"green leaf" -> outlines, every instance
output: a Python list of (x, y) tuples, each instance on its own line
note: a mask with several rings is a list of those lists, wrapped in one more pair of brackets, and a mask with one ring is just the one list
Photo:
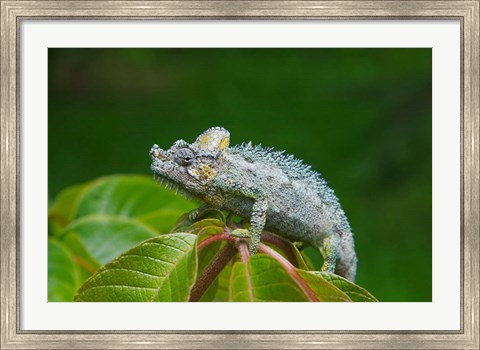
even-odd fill
[(193, 223), (189, 218), (189, 213), (184, 213), (176, 220), (175, 224), (171, 230), (170, 229), (170, 233), (181, 232), (186, 232), (188, 231), (188, 227)]
[(72, 301), (79, 284), (79, 272), (75, 263), (73, 255), (66, 246), (54, 238), (50, 238), (48, 241), (48, 302), (67, 301)]
[(260, 253), (250, 257), (248, 265), (241, 262), (236, 262), (233, 267), (230, 278), (230, 301), (308, 301), (307, 297), (280, 264), (274, 258)]
[(83, 190), (87, 187), (88, 183), (77, 185), (69, 187), (59, 193), (54, 201), (52, 205), (49, 209), (49, 222), (53, 232), (56, 234), (60, 233), (62, 228), (69, 224), (74, 217), (76, 212), (79, 197), (80, 197)]
[(303, 270), (292, 268), (288, 271), (275, 259), (269, 255), (257, 254), (249, 258), (249, 263), (247, 264), (240, 262), (234, 263), (230, 278), (230, 301), (304, 301), (315, 300), (327, 302), (339, 302), (352, 301), (347, 295), (335, 286), (321, 277), (309, 272)]
[(74, 301), (126, 301), (130, 302), (141, 301), (188, 301), (189, 293), (196, 276), (196, 236), (188, 233), (175, 233), (162, 235), (146, 241), (136, 247), (121, 255), (113, 261), (99, 269), (78, 291)]
[[(223, 231), (224, 223), (221, 221), (217, 219), (204, 219), (199, 221), (198, 221), (189, 226), (188, 231), (189, 232), (193, 233), (197, 233), (206, 228), (217, 228), (216, 231), (220, 232)], [(217, 229), (219, 228), (220, 230)]]
[(143, 241), (158, 235), (152, 228), (134, 219), (125, 217), (115, 217), (104, 215), (92, 215), (75, 220), (66, 228), (61, 237), (63, 241), (68, 245), (75, 255), (92, 265), (95, 269), (104, 264), (111, 261), (120, 254), (124, 252)]
[(316, 272), (312, 272), (320, 276), (330, 283), (334, 285), (345, 293), (352, 301), (357, 302), (379, 302), (372, 294), (370, 294), (367, 290), (340, 276), (323, 272), (314, 271)]
[(189, 213), (185, 213), (177, 220), (173, 229), (171, 229), (171, 232), (181, 232), (200, 233), (203, 228), (207, 228), (206, 232), (207, 231), (218, 233), (222, 232), (225, 225), (225, 218), (224, 214), (220, 211), (215, 209), (207, 209), (201, 213), (195, 222), (190, 221), (189, 217)]
[(192, 202), (187, 200), (181, 196), (168, 191), (163, 188), (148, 177), (137, 175), (115, 175), (98, 179), (89, 186), (82, 194), (79, 200), (76, 218), (96, 214), (102, 214), (135, 218), (153, 227), (163, 233), (169, 232), (170, 228), (175, 224), (176, 220), (182, 213), (192, 210), (196, 205)]
[(221, 211), (216, 209), (210, 208), (205, 210), (204, 210), (197, 219), (197, 220), (204, 219), (215, 219), (220, 220), (223, 224), (226, 222), (226, 218), (224, 213)]
[(182, 211), (177, 209), (163, 209), (163, 208), (153, 212), (140, 216), (136, 217), (136, 219), (154, 228), (161, 233), (169, 233), (176, 222), (179, 216)]
[(320, 301), (327, 302), (348, 302), (352, 300), (347, 295), (341, 290), (321, 277), (312, 272), (308, 272), (303, 270), (297, 269), (297, 272), (300, 276), (308, 285), (315, 294)]
[(198, 236), (202, 236), (202, 239), (209, 237), (213, 235), (221, 234), (224, 232), (224, 228), (215, 226), (208, 226), (203, 228), (198, 231), (190, 232), (188, 229), (187, 232), (188, 232), (197, 234)]

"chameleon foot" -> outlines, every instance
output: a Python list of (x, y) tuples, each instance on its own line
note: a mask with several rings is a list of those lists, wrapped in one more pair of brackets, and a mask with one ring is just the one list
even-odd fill
[(234, 229), (236, 230), (231, 231), (230, 235), (233, 237), (240, 238), (251, 238), (251, 234), (249, 230), (245, 229)]
[(335, 270), (338, 257), (339, 247), (340, 243), (338, 239), (328, 238), (324, 242), (321, 251), (323, 255), (324, 259), (323, 267), (321, 267), (321, 271), (326, 272), (331, 274), (335, 273)]
[(232, 231), (231, 231), (230, 235), (233, 237), (240, 238), (246, 238), (250, 239), (249, 246), (249, 253), (252, 255), (257, 253), (260, 242), (260, 236), (255, 235), (250, 231), (246, 229), (236, 229)]

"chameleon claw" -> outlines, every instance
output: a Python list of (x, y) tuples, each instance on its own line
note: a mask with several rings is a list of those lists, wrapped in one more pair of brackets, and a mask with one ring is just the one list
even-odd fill
[(230, 235), (233, 237), (238, 238), (251, 238), (251, 234), (249, 230), (245, 229), (236, 229), (232, 231), (231, 231)]
[(232, 236), (238, 238), (246, 238), (250, 239), (248, 246), (250, 255), (256, 254), (258, 251), (258, 249), (260, 241), (260, 236), (257, 236), (247, 229), (236, 229), (232, 231), (231, 230), (230, 236)]

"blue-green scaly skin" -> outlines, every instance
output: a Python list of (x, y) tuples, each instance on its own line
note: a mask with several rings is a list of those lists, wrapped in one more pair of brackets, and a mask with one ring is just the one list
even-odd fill
[(293, 157), (269, 148), (253, 147), (249, 144), (242, 144), (228, 149), (229, 135), (227, 130), (215, 126), (201, 134), (195, 143), (189, 144), (182, 140), (177, 141), (168, 151), (163, 151), (156, 144), (151, 150), (152, 164), (151, 168), (159, 181), (164, 181), (186, 194), (197, 198), (204, 202), (206, 206), (228, 211), (250, 220), (251, 226), (247, 234), (250, 239), (249, 249), (252, 254), (257, 251), (262, 231), (268, 230), (294, 241), (304, 242), (320, 248), (325, 260), (322, 270), (341, 275), (353, 281), (355, 277), (357, 261), (354, 246), (354, 241), (350, 226), (336, 196), (317, 172)]

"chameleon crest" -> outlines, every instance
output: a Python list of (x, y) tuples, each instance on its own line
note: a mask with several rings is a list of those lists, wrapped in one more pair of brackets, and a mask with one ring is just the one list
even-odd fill
[[(294, 241), (304, 242), (318, 248), (324, 257), (323, 271), (339, 274), (351, 280), (355, 278), (357, 261), (352, 233), (347, 219), (333, 191), (322, 177), (309, 166), (290, 155), (260, 146), (253, 147), (250, 143), (229, 147), (230, 135), (226, 129), (219, 127), (213, 127), (201, 134), (194, 143), (190, 144), (183, 140), (177, 140), (169, 150), (162, 150), (158, 145), (154, 145), (149, 152), (152, 160), (151, 169), (157, 181), (179, 190), (185, 195), (194, 197), (204, 202), (205, 206), (229, 211), (250, 220), (250, 229), (234, 230), (231, 234), (238, 237), (249, 238), (249, 249), (252, 254), (257, 252), (262, 230), (268, 230)], [(199, 214), (203, 209), (199, 208), (190, 214), (194, 217)]]

